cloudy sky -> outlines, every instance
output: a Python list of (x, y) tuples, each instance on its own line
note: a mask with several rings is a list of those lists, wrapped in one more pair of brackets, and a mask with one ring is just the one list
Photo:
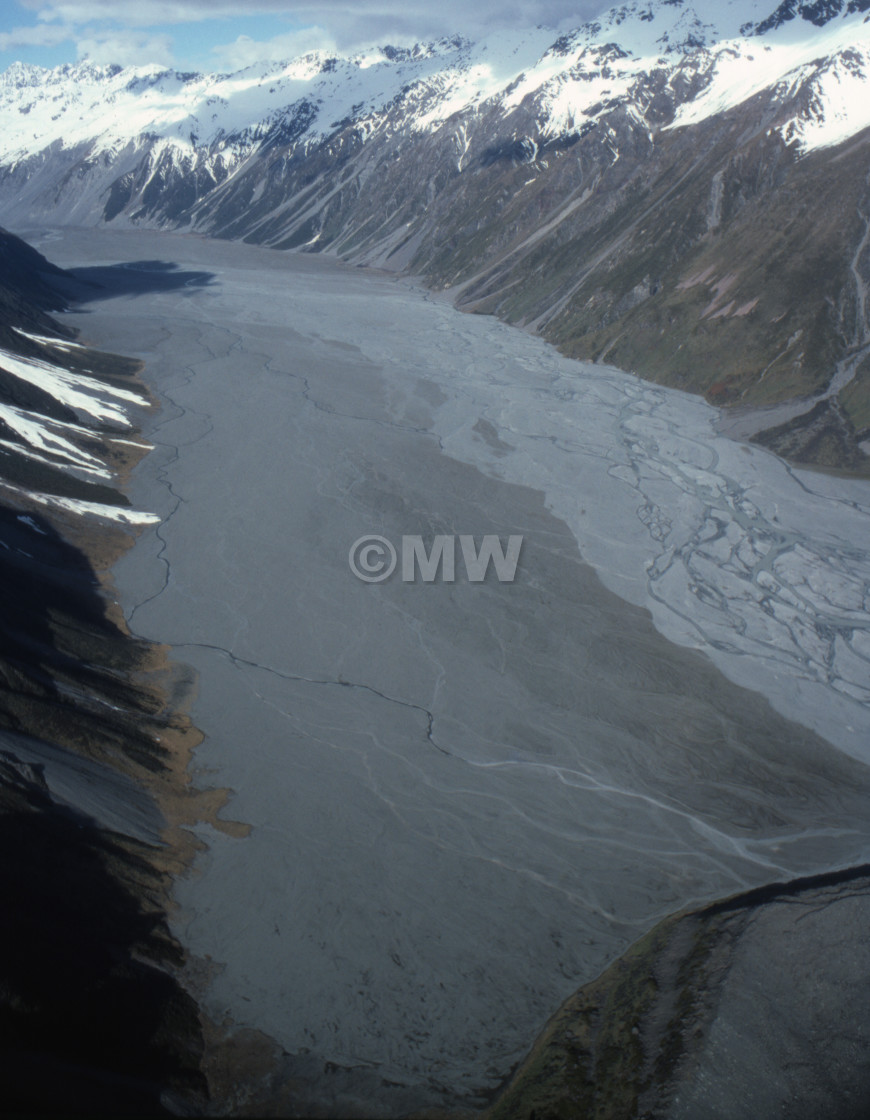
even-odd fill
[(259, 59), (287, 59), (314, 47), (344, 49), (380, 42), (402, 43), (457, 32), (473, 36), (490, 27), (544, 24), (558, 29), (576, 25), (612, 4), (602, 0), (320, 0), (249, 0), (241, 17), (239, 0), (0, 0), (0, 71), (16, 60), (48, 66), (89, 58), (97, 62), (122, 64), (156, 62), (184, 69), (231, 70)]

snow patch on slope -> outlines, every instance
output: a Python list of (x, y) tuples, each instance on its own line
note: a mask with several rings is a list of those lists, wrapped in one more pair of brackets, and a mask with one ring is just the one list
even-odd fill
[[(85, 448), (97, 441), (129, 443), (106, 432), (105, 427), (129, 431), (133, 426), (127, 409), (148, 404), (142, 394), (78, 373), (74, 373), (44, 360), (21, 356), (0, 348), (0, 370), (41, 390), (59, 404), (73, 410), (84, 423), (76, 423), (47, 416), (35, 410), (0, 402), (0, 451), (65, 473), (74, 478), (111, 486), (113, 474), (99, 454)], [(160, 520), (155, 515), (101, 502), (86, 501), (24, 488), (0, 480), (0, 486), (13, 497), (73, 514), (93, 516), (131, 526), (150, 524)], [(18, 331), (28, 338), (66, 350), (79, 348), (77, 344)], [(149, 444), (137, 441), (135, 446), (150, 450)]]
[(21, 357), (0, 348), (0, 367), (17, 377), (46, 391), (58, 402), (100, 423), (116, 424), (128, 429), (133, 425), (120, 404), (146, 405), (142, 395), (77, 373), (72, 373), (62, 368), (37, 359)]
[(134, 510), (126, 507), (114, 506), (28, 490), (0, 482), (0, 486), (8, 494), (58, 511), (96, 518), (133, 527), (139, 527), (159, 523), (160, 517), (156, 514)]
[(24, 447), (0, 439), (2, 445), (46, 465), (72, 467), (108, 481), (111, 476), (100, 459), (84, 451), (63, 434), (94, 434), (84, 429), (46, 418), (37, 413), (6, 404), (0, 403), (0, 420), (28, 446)]
[(669, 128), (691, 125), (732, 108), (769, 88), (778, 102), (786, 102), (804, 89), (807, 108), (781, 129), (784, 140), (806, 152), (841, 142), (870, 124), (870, 29), (864, 16), (857, 12), (850, 18), (835, 21), (802, 40), (796, 40), (791, 23), (763, 37), (735, 39), (721, 44), (711, 56), (710, 83), (697, 97), (681, 106)]

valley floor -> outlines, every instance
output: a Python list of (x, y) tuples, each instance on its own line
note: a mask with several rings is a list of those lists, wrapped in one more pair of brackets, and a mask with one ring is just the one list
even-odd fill
[[(699, 399), (645, 384), (620, 371), (568, 361), (538, 340), (487, 318), (465, 316), (394, 281), (320, 259), (177, 235), (63, 230), (30, 235), (43, 253), (108, 285), (104, 298), (65, 318), (89, 343), (140, 358), (163, 408), (144, 433), (156, 448), (134, 473), (132, 501), (162, 518), (114, 568), (122, 604), (133, 633), (165, 643), (200, 675), (192, 719), (206, 737), (192, 764), (195, 784), (235, 791), (222, 815), (251, 829), (196, 828), (207, 847), (175, 889), (174, 932), (191, 956), (190, 982), (213, 1021), (275, 1042), (274, 1078), (293, 1085), (294, 1109), (395, 1117), (422, 1108), (481, 1108), (491, 1097), (555, 1008), (670, 912), (762, 884), (866, 862), (869, 847), (870, 483), (796, 471), (767, 452), (716, 435), (716, 412)], [(359, 582), (348, 569), (349, 546), (369, 532), (399, 543), (404, 534), (524, 535), (516, 582)], [(153, 280), (178, 268), (198, 279), (170, 289)]]

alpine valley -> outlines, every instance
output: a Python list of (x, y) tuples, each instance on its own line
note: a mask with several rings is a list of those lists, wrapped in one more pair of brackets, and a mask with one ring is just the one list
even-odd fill
[[(0, 778), (0, 1033), (0, 1105), (26, 1115), (265, 1115), (447, 1120), (857, 1120), (870, 1114), (870, 151), (870, 0), (634, 0), (573, 28), (527, 27), (257, 64), (227, 75), (81, 63), (46, 69), (17, 62), (0, 75)], [(517, 580), (433, 577), (368, 579), (354, 565), (352, 541), (468, 541), (471, 531), (523, 537)]]

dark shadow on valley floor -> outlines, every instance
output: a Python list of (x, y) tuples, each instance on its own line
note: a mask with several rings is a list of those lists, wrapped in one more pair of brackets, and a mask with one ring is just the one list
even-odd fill
[(130, 297), (148, 293), (177, 291), (180, 295), (214, 285), (217, 281), (213, 272), (185, 270), (173, 262), (157, 260), (138, 260), (106, 266), (91, 266), (68, 270), (68, 279), (57, 284), (68, 298), (80, 304), (115, 297)]

